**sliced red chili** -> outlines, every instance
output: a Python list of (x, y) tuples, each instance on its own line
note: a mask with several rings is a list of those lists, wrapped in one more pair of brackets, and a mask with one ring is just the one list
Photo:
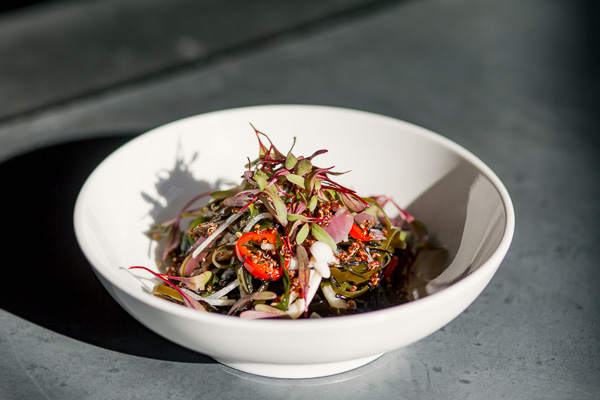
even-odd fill
[(358, 224), (354, 223), (350, 231), (350, 236), (358, 240), (365, 241), (369, 241), (372, 239), (371, 238), (368, 232), (362, 229)]
[[(259, 246), (262, 244), (268, 244), (276, 246), (277, 236), (275, 232), (271, 231), (262, 231), (258, 232), (250, 232), (243, 235), (237, 240), (235, 248), (238, 259), (243, 262), (244, 267), (256, 278), (278, 280), (282, 274), (282, 269), (278, 260), (273, 258), (263, 251), (262, 255), (255, 252), (251, 252), (245, 244), (249, 242), (256, 242)], [(286, 261), (285, 266), (287, 270), (290, 261)]]
[(393, 257), (390, 262), (386, 267), (384, 270), (383, 274), (385, 278), (390, 278), (392, 274), (398, 265), (400, 260), (398, 256), (393, 256)]

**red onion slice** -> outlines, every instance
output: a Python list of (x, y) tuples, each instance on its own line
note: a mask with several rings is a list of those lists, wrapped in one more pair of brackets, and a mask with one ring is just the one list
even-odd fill
[(348, 235), (351, 229), (354, 222), (354, 218), (350, 212), (346, 208), (342, 207), (332, 217), (330, 223), (327, 227), (322, 228), (329, 234), (336, 244), (342, 241), (348, 240)]

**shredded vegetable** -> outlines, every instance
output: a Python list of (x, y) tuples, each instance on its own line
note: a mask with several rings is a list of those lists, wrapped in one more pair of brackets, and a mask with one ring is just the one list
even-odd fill
[[(240, 185), (230, 190), (203, 193), (190, 200), (177, 216), (168, 221), (154, 225), (148, 232), (152, 239), (163, 242), (165, 249), (162, 262), (164, 273), (157, 273), (139, 265), (130, 268), (146, 270), (160, 279), (152, 294), (177, 304), (201, 311), (226, 314), (248, 319), (277, 318), (312, 318), (354, 314), (398, 305), (411, 300), (407, 290), (411, 267), (420, 249), (429, 246), (427, 233), (423, 225), (387, 196), (361, 197), (353, 190), (339, 184), (332, 178), (341, 174), (330, 168), (322, 168), (314, 165), (314, 159), (328, 150), (318, 150), (309, 157), (295, 156), (291, 149), (285, 155), (275, 147), (267, 135), (254, 128), (258, 140), (259, 157), (247, 163)], [(391, 219), (383, 210), (388, 203), (396, 207), (399, 216)], [(207, 206), (194, 206), (201, 198), (208, 198)]]

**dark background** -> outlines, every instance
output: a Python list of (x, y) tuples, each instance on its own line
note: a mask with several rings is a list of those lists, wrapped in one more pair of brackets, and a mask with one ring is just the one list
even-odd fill
[[(4, 227), (3, 286), (0, 299), (0, 399), (26, 399), (245, 397), (301, 399), (319, 397), (334, 399), (506, 398), (597, 399), (600, 392), (600, 291), (600, 207), (600, 147), (599, 2), (588, 0), (394, 0), (269, 1), (221, 0), (94, 0), (78, 1), (56, 0), (39, 2), (3, 3), (0, 7), (0, 176)], [(80, 187), (93, 168), (120, 144), (154, 127), (187, 116), (231, 107), (283, 103), (322, 104), (365, 110), (403, 119), (436, 131), (472, 151), (499, 175), (512, 197), (516, 213), (516, 230), (512, 247), (490, 285), (460, 317), (426, 339), (395, 352), (366, 367), (334, 377), (300, 381), (267, 379), (236, 372), (153, 334), (124, 312), (102, 287), (76, 245), (72, 225), (73, 206)]]

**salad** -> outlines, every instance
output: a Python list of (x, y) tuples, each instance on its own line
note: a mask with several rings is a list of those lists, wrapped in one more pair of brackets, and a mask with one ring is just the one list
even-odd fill
[[(160, 266), (165, 273), (157, 273), (142, 266), (133, 266), (129, 269), (143, 269), (161, 279), (152, 291), (154, 295), (199, 311), (220, 313), (249, 319), (272, 318), (314, 318), (353, 314), (380, 309), (404, 303), (411, 299), (407, 289), (411, 268), (420, 250), (429, 246), (424, 226), (386, 196), (362, 197), (352, 190), (337, 183), (334, 178), (342, 173), (314, 165), (315, 159), (328, 150), (319, 150), (307, 157), (297, 156), (292, 153), (296, 140), (287, 154), (280, 152), (266, 134), (254, 129), (258, 142), (259, 156), (246, 164), (240, 185), (230, 190), (201, 193), (195, 197), (171, 220), (156, 224), (148, 231), (149, 236), (165, 245)], [(398, 216), (391, 219), (383, 209), (387, 204), (396, 208)], [(206, 205), (196, 206), (203, 199)]]

